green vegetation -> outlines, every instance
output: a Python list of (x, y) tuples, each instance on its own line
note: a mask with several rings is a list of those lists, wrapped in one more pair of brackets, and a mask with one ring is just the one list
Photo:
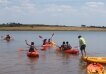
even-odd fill
[[(6, 23), (0, 24), (0, 27), (18, 27), (25, 26), (29, 26), (33, 28), (35, 26), (39, 26), (46, 27), (44, 26), (49, 27), (74, 27), (76, 26), (72, 26), (60, 25), (51, 25), (39, 24), (24, 24), (18, 23), (12, 22), (14, 23)], [(82, 24), (81, 27), (96, 28), (106, 28), (105, 26), (87, 26)]]

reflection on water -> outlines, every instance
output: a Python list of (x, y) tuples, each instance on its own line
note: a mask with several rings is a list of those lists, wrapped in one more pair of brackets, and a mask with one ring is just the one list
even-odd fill
[[(14, 40), (13, 40), (9, 42), (3, 41), (5, 40), (0, 39), (0, 74), (87, 74), (86, 71), (87, 64), (81, 60), (80, 55), (81, 57), (80, 53), (79, 55), (66, 54), (62, 52), (58, 52), (57, 53), (56, 48), (51, 48), (45, 51), (39, 50), (43, 47), (40, 47), (42, 43), (42, 40), (37, 36), (41, 35), (44, 37), (42, 38), (47, 38), (51, 37), (52, 31), (48, 32), (49, 31), (21, 31), (23, 32), (17, 31), (1, 31), (0, 34), (1, 35), (9, 33), (14, 36)], [(78, 45), (78, 40), (77, 36), (80, 34), (84, 36), (87, 42), (87, 54), (91, 56), (105, 56), (106, 50), (105, 44), (106, 40), (106, 36), (105, 32), (80, 32), (72, 31), (74, 32), (66, 31), (61, 32), (55, 31), (54, 30), (54, 35), (53, 39), (59, 47), (63, 41), (69, 41), (70, 43), (73, 47)], [(38, 51), (40, 54), (38, 58), (31, 58), (27, 57), (27, 54), (26, 54), (28, 50), (26, 43), (25, 45), (25, 40), (28, 40), (29, 42), (34, 41), (36, 46), (38, 46)], [(99, 34), (100, 36), (97, 35)], [(99, 40), (102, 39), (104, 40)], [(93, 38), (93, 42), (92, 40)], [(97, 47), (98, 46), (100, 47)]]
[(79, 61), (79, 74), (87, 74), (86, 67), (87, 67), (87, 63), (85, 62), (80, 58)]

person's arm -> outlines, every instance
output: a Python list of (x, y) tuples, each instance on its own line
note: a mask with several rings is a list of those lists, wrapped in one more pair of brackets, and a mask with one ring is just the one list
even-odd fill
[(28, 46), (30, 46), (27, 41), (26, 39), (25, 41)]
[(35, 45), (34, 48), (36, 50), (38, 50)]
[(72, 49), (72, 46), (69, 44), (70, 49)]

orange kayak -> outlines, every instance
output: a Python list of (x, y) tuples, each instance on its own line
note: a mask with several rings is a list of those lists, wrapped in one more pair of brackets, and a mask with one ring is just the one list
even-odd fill
[(87, 68), (87, 73), (90, 74), (104, 74), (104, 69), (103, 65), (102, 65), (98, 63), (92, 63), (88, 65)]
[(34, 52), (27, 52), (27, 56), (30, 57), (39, 57), (39, 53), (36, 51)]

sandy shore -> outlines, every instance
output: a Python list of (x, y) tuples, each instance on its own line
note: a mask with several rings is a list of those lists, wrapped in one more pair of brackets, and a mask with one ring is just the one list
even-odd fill
[(65, 26), (67, 27), (63, 26), (32, 26), (34, 27), (30, 26), (21, 26), (19, 27), (0, 27), (0, 30), (3, 31), (106, 31), (106, 28), (96, 28), (94, 27), (95, 28), (91, 27), (69, 27)]

